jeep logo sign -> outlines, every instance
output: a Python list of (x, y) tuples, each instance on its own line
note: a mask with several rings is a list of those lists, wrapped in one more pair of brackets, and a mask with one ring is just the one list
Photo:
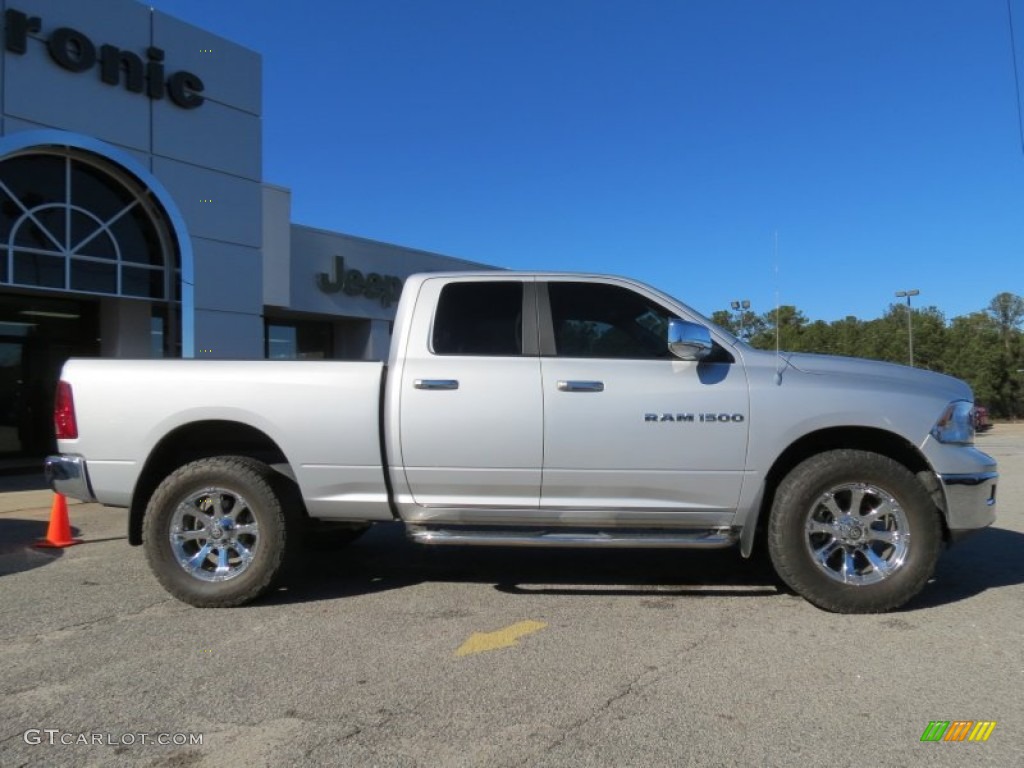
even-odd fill
[(400, 277), (383, 275), (372, 272), (364, 275), (360, 270), (345, 269), (343, 256), (334, 256), (333, 274), (321, 273), (316, 274), (316, 284), (321, 291), (327, 294), (342, 292), (349, 296), (361, 296), (371, 299), (379, 299), (382, 307), (388, 307), (397, 301), (402, 289), (403, 281)]
[[(156, 47), (147, 47), (145, 64), (139, 55), (107, 44), (97, 46), (88, 36), (70, 27), (59, 27), (50, 33), (45, 45), (54, 63), (71, 72), (82, 73), (99, 65), (100, 81), (113, 86), (120, 84), (123, 76), (125, 89), (134, 93), (144, 93), (152, 100), (162, 99), (166, 93), (172, 102), (184, 109), (194, 109), (203, 104), (204, 83), (197, 75), (186, 71), (176, 72), (165, 78), (164, 61), (165, 51)], [(9, 9), (4, 13), (5, 25), (4, 44), (7, 51), (21, 55), (26, 53), (28, 36), (42, 32), (41, 17), (28, 15), (15, 9)]]

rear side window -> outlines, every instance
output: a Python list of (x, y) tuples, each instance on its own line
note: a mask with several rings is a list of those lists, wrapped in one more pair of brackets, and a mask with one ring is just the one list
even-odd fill
[(441, 292), (435, 317), (432, 338), (432, 351), (439, 355), (517, 356), (522, 354), (522, 337), (523, 282), (486, 281), (482, 282), (457, 282), (446, 285)]

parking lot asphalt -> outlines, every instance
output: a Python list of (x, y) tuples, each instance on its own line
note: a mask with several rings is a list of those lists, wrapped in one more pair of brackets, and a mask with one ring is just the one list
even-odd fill
[[(1024, 765), (1024, 426), (998, 425), (977, 444), (1000, 460), (998, 523), (946, 552), (925, 592), (903, 610), (884, 615), (842, 616), (826, 613), (777, 588), (769, 570), (732, 552), (615, 552), (419, 547), (406, 541), (397, 525), (379, 526), (345, 551), (309, 554), (287, 587), (252, 606), (227, 610), (196, 610), (169, 597), (149, 574), (142, 551), (126, 544), (124, 512), (91, 504), (71, 505), (71, 523), (85, 544), (52, 551), (30, 547), (45, 532), (51, 494), (30, 489), (0, 495), (0, 765), (280, 766), (721, 766), (864, 765), (1001, 766)], [(995, 721), (986, 742), (921, 742), (932, 721)]]

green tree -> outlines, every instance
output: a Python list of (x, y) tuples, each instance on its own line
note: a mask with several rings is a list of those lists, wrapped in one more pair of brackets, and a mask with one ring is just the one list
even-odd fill
[(834, 353), (847, 356), (857, 356), (863, 344), (864, 330), (864, 323), (857, 318), (851, 315), (842, 320), (832, 322)]
[(995, 414), (1015, 418), (1024, 415), (1024, 375), (1019, 372), (1024, 366), (1024, 342), (1020, 328), (1024, 320), (1024, 298), (1008, 292), (1003, 292), (993, 298), (986, 311), (993, 320), (1001, 343), (1000, 360), (990, 373), (994, 380), (993, 387), (992, 409)]
[(946, 372), (947, 324), (944, 314), (933, 305), (919, 310), (914, 310), (912, 314), (913, 330), (914, 366), (940, 372)]
[(781, 349), (791, 351), (811, 351), (804, 348), (802, 340), (803, 334), (808, 321), (805, 315), (793, 305), (782, 305), (776, 310), (772, 310), (762, 315), (759, 319), (759, 329), (751, 336), (750, 341), (754, 346), (763, 349), (774, 349), (776, 345), (776, 333), (778, 333), (778, 344)]
[(738, 325), (735, 321), (734, 314), (726, 310), (715, 310), (710, 317), (713, 323), (737, 336)]
[(1008, 292), (1002, 292), (992, 299), (987, 310), (997, 323), (1007, 353), (1011, 353), (1012, 339), (1015, 331), (1017, 331), (1024, 320), (1024, 298)]
[(711, 315), (711, 320), (737, 337), (747, 341), (763, 329), (763, 322), (760, 316), (748, 309), (738, 313), (727, 310), (717, 310)]
[(806, 325), (799, 336), (800, 351), (812, 352), (824, 354), (837, 354), (837, 341), (838, 335), (830, 324), (821, 320), (817, 320)]
[(905, 305), (895, 304), (890, 306), (885, 314), (880, 318), (868, 321), (864, 324), (863, 333), (859, 341), (858, 355), (872, 359), (907, 364), (909, 359), (909, 350), (906, 309)]
[(996, 405), (1000, 397), (1001, 378), (1000, 370), (1004, 365), (999, 327), (995, 320), (985, 312), (976, 312), (969, 315), (954, 318), (949, 327), (948, 342), (947, 370), (950, 374), (968, 381), (974, 391), (977, 402), (988, 405), (994, 410), (1003, 410)]

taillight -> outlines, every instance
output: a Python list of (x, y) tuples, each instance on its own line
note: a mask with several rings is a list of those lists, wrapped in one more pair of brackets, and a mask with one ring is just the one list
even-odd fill
[(71, 386), (67, 381), (60, 381), (57, 386), (54, 409), (54, 420), (56, 439), (78, 439), (78, 431)]

